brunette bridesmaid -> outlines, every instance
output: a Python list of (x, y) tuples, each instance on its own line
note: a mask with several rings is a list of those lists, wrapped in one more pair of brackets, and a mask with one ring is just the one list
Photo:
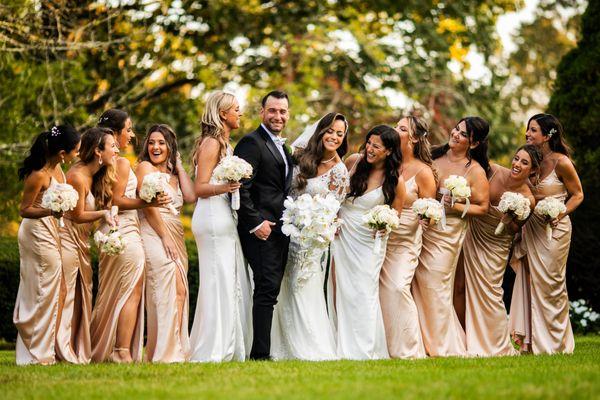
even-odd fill
[[(494, 164), (490, 166), (490, 207), (486, 215), (472, 217), (469, 221), (469, 225), (463, 245), (463, 263), (465, 275), (465, 326), (467, 355), (472, 356), (500, 356), (517, 354), (510, 340), (507, 312), (503, 300), (502, 282), (514, 236), (525, 221), (520, 221), (514, 218), (514, 214), (503, 214), (497, 207), (504, 192), (518, 193), (530, 199), (531, 212), (536, 204), (528, 184), (529, 175), (538, 172), (542, 158), (541, 152), (534, 146), (526, 145), (519, 148), (514, 155), (510, 169)], [(501, 233), (495, 235), (495, 231), (501, 221), (505, 226)]]
[[(119, 157), (116, 162), (116, 179), (112, 187), (112, 201), (105, 205), (108, 209), (112, 204), (119, 207), (119, 230), (126, 242), (126, 247), (123, 253), (114, 256), (100, 253), (99, 260), (99, 286), (91, 322), (92, 360), (96, 362), (108, 361), (129, 363), (142, 360), (144, 309), (143, 299), (144, 281), (145, 255), (140, 232), (137, 209), (164, 204), (171, 200), (166, 196), (160, 196), (148, 203), (136, 197), (137, 180), (127, 158)], [(110, 108), (101, 115), (98, 125), (112, 130), (119, 148), (125, 148), (135, 136), (133, 132), (131, 120), (126, 112)], [(98, 228), (102, 231), (108, 231), (109, 227), (105, 224)]]
[[(439, 174), (438, 189), (438, 199), (445, 193), (444, 181), (451, 175), (463, 176), (467, 181), (471, 189), (470, 206), (466, 205), (463, 199), (452, 203), (448, 194), (443, 195), (445, 203), (445, 227), (430, 226), (423, 232), (422, 247), (412, 289), (419, 316), (425, 349), (429, 356), (465, 356), (466, 352), (464, 333), (453, 306), (453, 293), (455, 273), (460, 252), (467, 228), (467, 216), (483, 215), (487, 212), (489, 204), (489, 187), (486, 175), (489, 165), (487, 151), (489, 124), (480, 117), (466, 117), (461, 119), (451, 132), (448, 143), (433, 149), (434, 167)], [(461, 216), (466, 209), (465, 219)]]
[[(184, 238), (184, 229), (180, 217), (166, 207), (150, 207), (142, 210), (140, 214), (141, 231), (146, 257), (146, 297), (147, 327), (146, 360), (153, 362), (182, 362), (187, 360), (189, 356), (188, 313), (189, 298), (187, 277), (188, 261)], [(171, 198), (173, 205), (179, 212), (184, 202), (191, 203), (196, 200), (193, 184), (183, 167), (177, 151), (176, 135), (168, 125), (158, 124), (150, 127), (144, 141), (136, 170), (139, 190), (145, 174), (159, 172), (169, 175), (169, 185), (164, 188)]]
[(549, 114), (536, 114), (530, 118), (527, 125), (526, 138), (527, 143), (537, 146), (543, 154), (543, 161), (539, 173), (531, 181), (533, 194), (537, 202), (548, 197), (553, 197), (565, 202), (566, 211), (550, 222), (553, 229), (551, 239), (547, 240), (546, 231), (547, 220), (537, 215), (533, 214), (523, 228), (521, 242), (515, 247), (512, 265), (518, 271), (511, 304), (510, 325), (515, 338), (522, 346), (522, 350), (531, 352), (535, 354), (572, 353), (574, 349), (574, 339), (569, 316), (569, 304), (566, 285), (566, 265), (571, 239), (571, 224), (569, 216), (583, 201), (583, 193), (581, 183), (570, 156), (570, 150), (564, 138), (563, 127), (557, 118)]
[(41, 201), (45, 190), (54, 183), (66, 183), (60, 164), (69, 162), (77, 156), (80, 144), (80, 134), (70, 126), (55, 126), (37, 136), (18, 173), (19, 179), (24, 181), (23, 195), (20, 206), (20, 214), (23, 219), (19, 228), (18, 237), (20, 260), (20, 281), (13, 316), (13, 320), (18, 332), (16, 347), (16, 361), (17, 365), (36, 364), (51, 365), (56, 361), (55, 346), (55, 339), (59, 310), (59, 298), (62, 278), (59, 227), (56, 219), (63, 215), (41, 207)]
[(389, 354), (393, 358), (425, 358), (425, 350), (422, 339), (417, 310), (411, 291), (411, 285), (421, 249), (422, 228), (419, 219), (412, 210), (412, 203), (418, 198), (435, 198), (436, 184), (428, 139), (428, 127), (424, 121), (414, 116), (406, 116), (399, 121), (396, 127), (400, 137), (400, 147), (402, 155), (402, 165), (401, 170), (406, 190), (403, 209), (400, 217), (401, 223), (400, 228), (391, 232), (387, 242), (387, 250), (380, 277), (379, 293)]
[[(102, 204), (110, 197), (110, 180), (114, 173), (114, 165), (118, 152), (115, 140), (110, 130), (105, 128), (91, 128), (82, 135), (79, 160), (68, 172), (66, 177), (67, 181), (79, 194), (78, 202), (74, 210), (68, 213), (64, 219), (66, 224), (60, 231), (65, 291), (63, 295), (61, 317), (56, 336), (56, 351), (58, 359), (78, 364), (88, 364), (91, 359), (90, 323), (92, 310), (92, 272), (89, 240), (91, 235), (93, 222), (102, 219), (109, 225), (114, 225), (113, 219)], [(96, 202), (100, 204), (96, 212)]]

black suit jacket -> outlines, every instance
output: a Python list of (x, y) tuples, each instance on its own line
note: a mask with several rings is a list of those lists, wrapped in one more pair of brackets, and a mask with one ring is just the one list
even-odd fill
[(240, 208), (238, 212), (238, 229), (241, 234), (246, 234), (267, 219), (278, 224), (271, 228), (277, 232), (281, 232), (281, 218), (283, 211), (283, 204), (291, 188), (293, 169), (292, 158), (284, 145), (284, 149), (289, 169), (286, 177), (285, 170), (285, 164), (281, 154), (267, 132), (261, 125), (254, 131), (242, 138), (235, 148), (234, 154), (250, 163), (253, 169), (253, 174), (251, 178), (243, 181), (240, 190)]

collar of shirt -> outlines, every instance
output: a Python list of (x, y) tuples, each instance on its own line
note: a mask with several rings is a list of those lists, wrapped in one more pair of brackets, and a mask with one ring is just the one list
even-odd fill
[(278, 140), (281, 139), (286, 140), (282, 138), (280, 138), (280, 136), (273, 134), (265, 125), (261, 123), (261, 127), (266, 131), (275, 144), (276, 144), (280, 141)]

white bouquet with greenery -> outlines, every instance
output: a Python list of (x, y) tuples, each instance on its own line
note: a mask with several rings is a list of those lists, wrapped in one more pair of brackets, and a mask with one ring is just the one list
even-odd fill
[[(529, 199), (521, 194), (507, 191), (508, 192), (504, 192), (499, 203), (498, 208), (500, 212), (511, 215), (521, 221), (526, 219), (530, 215), (531, 203)], [(504, 223), (500, 221), (494, 233), (498, 235), (504, 230)]]
[[(213, 172), (214, 177), (219, 181), (226, 182), (237, 182), (251, 177), (253, 172), (253, 168), (248, 162), (241, 158), (236, 156), (231, 155), (223, 157), (215, 168)], [(240, 206), (240, 197), (239, 190), (237, 190), (232, 194), (231, 207), (234, 210), (238, 210)]]
[[(148, 174), (144, 176), (141, 187), (139, 193), (139, 197), (143, 200), (149, 203), (154, 199), (157, 195), (165, 193), (167, 185), (169, 185), (170, 175), (165, 173), (158, 172), (154, 172)], [(167, 207), (174, 215), (178, 215), (178, 211), (170, 202)]]
[(430, 198), (419, 198), (413, 202), (412, 209), (415, 214), (421, 219), (425, 219), (429, 220), (431, 224), (436, 224), (440, 222), (443, 216), (444, 210), (442, 205), (437, 200)]
[[(73, 210), (76, 206), (79, 198), (77, 191), (70, 185), (65, 183), (54, 183), (43, 193), (41, 207), (52, 210), (53, 212), (62, 213)], [(58, 221), (60, 227), (64, 227), (64, 222), (61, 216)]]
[(380, 255), (382, 243), (382, 231), (384, 231), (387, 236), (393, 229), (397, 229), (400, 224), (399, 216), (397, 211), (388, 205), (377, 205), (363, 215), (363, 222), (372, 229), (376, 230), (373, 252)]
[(550, 221), (558, 217), (562, 213), (566, 212), (566, 207), (564, 203), (560, 200), (556, 198), (552, 197), (546, 197), (538, 202), (535, 207), (534, 212), (538, 215), (545, 218), (547, 222), (546, 228), (546, 232), (548, 241), (550, 241), (552, 237), (552, 232), (553, 230)]

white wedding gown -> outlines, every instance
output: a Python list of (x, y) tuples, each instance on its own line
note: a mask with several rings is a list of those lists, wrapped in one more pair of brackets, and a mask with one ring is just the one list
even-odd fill
[(337, 324), (337, 355), (342, 358), (359, 360), (389, 358), (386, 341), (385, 331), (379, 299), (379, 283), (380, 273), (384, 260), (387, 237), (383, 238), (380, 255), (373, 252), (374, 243), (373, 230), (364, 224), (362, 220), (363, 215), (375, 206), (384, 204), (384, 196), (381, 186), (356, 198), (348, 198), (342, 205), (339, 216), (344, 222), (338, 236), (331, 246), (335, 278), (335, 301)]
[[(312, 253), (308, 259), (304, 257), (299, 244), (292, 240), (290, 244), (289, 253), (278, 301), (274, 310), (271, 338), (271, 356), (275, 359), (328, 360), (337, 359), (334, 334), (328, 315), (324, 292), (324, 286), (327, 251)], [(349, 179), (347, 169), (342, 161), (324, 174), (307, 180), (307, 185), (301, 192), (295, 191), (290, 195), (294, 198), (305, 193), (325, 196), (331, 192), (340, 202), (344, 198)]]
[[(192, 218), (192, 229), (198, 249), (199, 275), (198, 297), (193, 324), (190, 336), (190, 361), (202, 362), (243, 361), (250, 353), (252, 341), (252, 290), (250, 273), (245, 263), (236, 226), (235, 212), (231, 209), (229, 196), (225, 194), (198, 199)], [(209, 180), (211, 184), (220, 184), (213, 177)], [(230, 147), (227, 154), (231, 154)]]

